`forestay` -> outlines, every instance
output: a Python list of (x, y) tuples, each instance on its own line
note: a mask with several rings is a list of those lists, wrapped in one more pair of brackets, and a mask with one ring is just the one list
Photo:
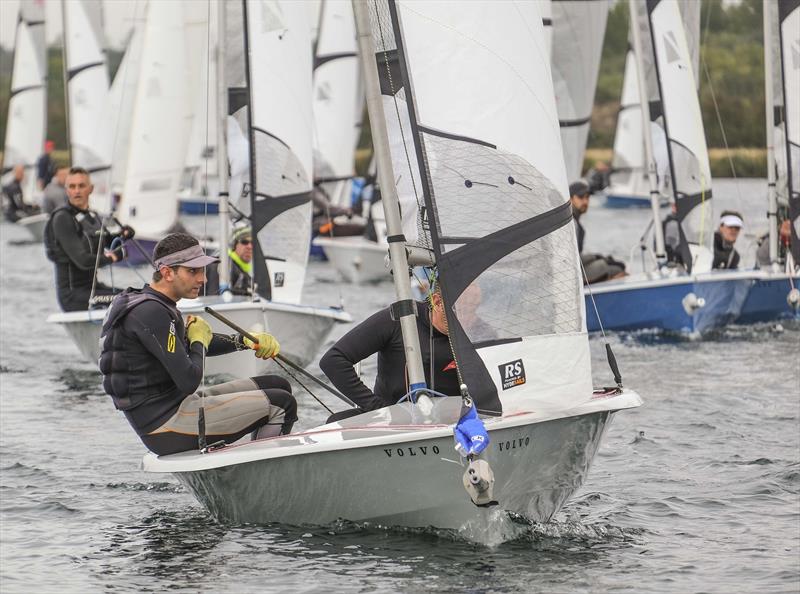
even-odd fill
[(111, 163), (114, 127), (98, 125), (97, 117), (106, 108), (109, 92), (109, 80), (106, 55), (103, 50), (102, 33), (97, 27), (100, 21), (99, 14), (91, 14), (100, 10), (98, 3), (76, 0), (62, 4), (68, 123), (69, 140), (72, 164), (83, 168), (90, 172), (94, 187), (91, 206), (101, 212), (107, 213), (111, 211)]
[(553, 81), (568, 179), (575, 180), (581, 175), (593, 104), (608, 13), (608, 0), (553, 0), (552, 5), (553, 39), (552, 56)]
[(388, 2), (370, 2), (377, 65), (391, 142), (392, 160), (403, 212), (407, 242), (432, 250), (437, 263), (453, 349), (460, 375), (482, 413), (497, 414), (552, 407), (564, 408), (584, 400), (591, 389), (590, 361), (582, 309), (583, 301), (575, 233), (566, 192), (567, 185), (550, 70), (538, 2), (471, 3), (431, 2)]
[(789, 216), (792, 222), (791, 251), (796, 264), (800, 263), (800, 0), (780, 0), (778, 7), (782, 72), (783, 76), (783, 98), (785, 109), (784, 126), (786, 170), (789, 205)]
[(259, 294), (269, 299), (290, 303), (300, 303), (308, 256), (311, 230), (312, 148), (312, 51), (308, 22), (307, 6), (301, 2), (269, 2), (262, 0), (246, 0), (243, 14), (246, 34), (246, 74), (249, 81), (249, 120), (247, 129), (250, 149), (250, 214), (253, 231), (257, 238), (254, 248), (254, 278)]
[[(662, 110), (663, 126), (666, 135), (670, 167), (670, 182), (677, 209), (677, 215), (689, 245), (711, 247), (713, 236), (711, 199), (712, 195), (710, 168), (702, 118), (692, 65), (692, 58), (686, 38), (677, 0), (647, 0), (647, 10)], [(692, 260), (685, 258), (688, 271), (692, 270)], [(707, 264), (710, 269), (711, 259), (706, 257)]]
[(144, 25), (139, 75), (130, 130), (130, 145), (123, 193), (118, 208), (119, 220), (134, 227), (140, 236), (159, 240), (174, 224), (177, 218), (177, 195), (191, 123), (191, 113), (186, 113), (187, 95), (197, 90), (188, 87), (185, 79), (188, 66), (184, 33), (184, 3), (174, 2), (153, 2), (148, 4), (146, 21)]
[(21, 0), (15, 35), (15, 48), (2, 167), (3, 183), (11, 182), (11, 172), (16, 165), (25, 166), (25, 179), (22, 186), (25, 203), (32, 203), (36, 188), (36, 163), (43, 150), (46, 121), (46, 87), (47, 77), (43, 3), (30, 0)]
[(347, 179), (354, 175), (354, 156), (361, 130), (361, 123), (364, 106), (364, 94), (357, 53), (354, 18), (350, 0), (326, 0), (321, 7), (317, 39), (315, 44), (313, 86), (314, 144), (314, 175), (316, 179), (336, 179), (340, 181), (321, 185), (333, 204), (349, 206), (351, 182)]

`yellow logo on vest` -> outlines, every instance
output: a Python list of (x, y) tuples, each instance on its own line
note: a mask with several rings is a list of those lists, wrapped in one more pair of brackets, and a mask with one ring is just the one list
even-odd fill
[(175, 353), (176, 341), (176, 333), (175, 324), (173, 320), (170, 324), (169, 334), (167, 341), (167, 351), (171, 353)]

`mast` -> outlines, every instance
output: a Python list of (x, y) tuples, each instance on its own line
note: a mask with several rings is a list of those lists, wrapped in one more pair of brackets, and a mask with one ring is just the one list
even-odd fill
[(408, 274), (408, 264), (394, 173), (392, 165), (388, 133), (380, 91), (380, 85), (373, 61), (376, 53), (370, 29), (370, 18), (368, 6), (361, 0), (353, 0), (352, 4), (355, 18), (358, 43), (364, 77), (367, 106), (372, 132), (374, 150), (378, 165), (378, 171), (387, 226), (389, 249), (397, 301), (392, 306), (393, 313), (397, 313), (400, 322), (406, 358), (410, 390), (427, 387), (422, 362), (415, 310)]
[(73, 165), (72, 145), (70, 119), (69, 82), (68, 63), (67, 51), (68, 53), (68, 24), (66, 0), (61, 0), (62, 27), (62, 78), (64, 90), (65, 123), (66, 133), (66, 140), (68, 156), (68, 162)]
[(776, 183), (774, 135), (775, 124), (774, 119), (774, 103), (773, 90), (774, 78), (772, 59), (772, 29), (770, 18), (772, 12), (770, 8), (771, 0), (763, 0), (764, 67), (765, 75), (765, 106), (766, 128), (767, 165), (768, 187), (768, 208), (767, 213), (769, 229), (769, 257), (771, 269), (777, 270), (778, 249), (777, 208)]
[(629, 0), (629, 6), (631, 29), (633, 41), (633, 49), (636, 62), (637, 78), (638, 82), (643, 135), (645, 150), (645, 157), (650, 193), (651, 206), (653, 217), (656, 248), (656, 258), (659, 265), (666, 261), (663, 232), (659, 212), (659, 200), (660, 196), (656, 173), (656, 165), (653, 153), (650, 113), (646, 79), (644, 69), (642, 41), (637, 16), (637, 0)]
[[(229, 207), (228, 203), (229, 185), (229, 169), (226, 140), (226, 134), (228, 107), (228, 96), (225, 75), (225, 50), (226, 8), (224, 2), (217, 2), (217, 26), (216, 45), (216, 75), (217, 113), (213, 115), (219, 119), (216, 136), (218, 172), (218, 181), (220, 261), (218, 267), (220, 286), (229, 285), (230, 280), (230, 264), (227, 254), (229, 227)], [(209, 28), (211, 23), (209, 18)]]

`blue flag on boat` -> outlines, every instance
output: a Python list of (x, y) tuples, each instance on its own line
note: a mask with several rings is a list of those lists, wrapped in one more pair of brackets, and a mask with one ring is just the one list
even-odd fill
[(454, 436), (456, 443), (455, 448), (462, 457), (480, 454), (489, 444), (489, 435), (473, 404), (461, 417), (454, 428)]

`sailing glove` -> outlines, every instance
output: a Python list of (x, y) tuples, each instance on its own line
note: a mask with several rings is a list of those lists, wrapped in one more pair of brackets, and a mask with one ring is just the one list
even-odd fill
[(187, 337), (190, 345), (194, 342), (201, 342), (206, 350), (208, 348), (213, 336), (210, 326), (203, 318), (191, 315), (188, 315), (186, 321)]
[(280, 350), (280, 346), (277, 340), (270, 334), (262, 332), (250, 332), (257, 339), (256, 343), (245, 337), (243, 339), (244, 343), (248, 348), (252, 348), (256, 351), (255, 356), (262, 359), (268, 359), (273, 358), (279, 354)]
[(463, 457), (480, 454), (489, 444), (489, 435), (475, 408), (473, 405), (466, 414), (463, 415), (454, 428), (455, 448), (458, 453)]

